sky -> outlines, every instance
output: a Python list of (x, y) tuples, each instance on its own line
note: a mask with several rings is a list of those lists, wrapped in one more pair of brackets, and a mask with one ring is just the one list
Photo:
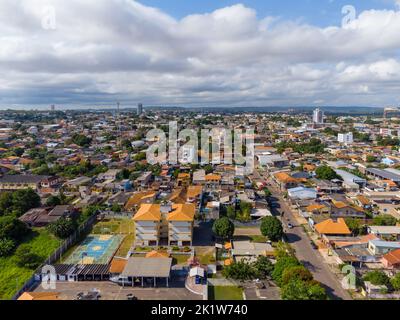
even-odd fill
[(118, 100), (127, 108), (141, 102), (147, 105), (244, 107), (249, 106), (382, 106), (399, 105), (400, 79), (400, 0), (241, 0), (140, 0), (32, 0), (28, 1), (0, 0), (0, 108), (38, 108), (53, 105), (62, 108), (114, 106)]

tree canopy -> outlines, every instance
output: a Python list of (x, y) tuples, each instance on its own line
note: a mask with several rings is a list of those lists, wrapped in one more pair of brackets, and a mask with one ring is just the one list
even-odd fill
[(278, 218), (276, 217), (271, 216), (269, 217), (264, 217), (262, 220), (260, 228), (262, 234), (267, 237), (272, 241), (278, 241), (282, 239), (283, 233), (283, 229), (282, 224)]
[(226, 216), (215, 221), (212, 228), (213, 232), (218, 236), (224, 239), (229, 239), (233, 236), (235, 228), (233, 223)]

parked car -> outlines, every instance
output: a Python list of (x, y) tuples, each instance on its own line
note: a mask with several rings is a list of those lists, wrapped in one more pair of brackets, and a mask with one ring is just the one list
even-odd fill
[(293, 229), (295, 227), (290, 223), (288, 223), (288, 227), (289, 229)]

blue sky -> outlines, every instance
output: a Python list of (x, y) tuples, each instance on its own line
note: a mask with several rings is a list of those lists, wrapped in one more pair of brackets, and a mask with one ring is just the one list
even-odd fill
[(260, 19), (266, 16), (279, 16), (286, 20), (300, 20), (306, 23), (320, 26), (335, 25), (340, 25), (343, 16), (341, 11), (343, 6), (348, 5), (353, 5), (358, 12), (370, 9), (394, 9), (395, 0), (283, 0), (193, 0), (139, 0), (140, 3), (158, 8), (172, 16), (178, 19), (182, 18), (190, 14), (198, 14), (211, 12), (217, 9), (241, 3), (250, 8), (256, 9)]

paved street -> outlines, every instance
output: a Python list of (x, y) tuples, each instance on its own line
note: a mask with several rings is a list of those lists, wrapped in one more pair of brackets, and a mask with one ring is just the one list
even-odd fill
[[(323, 259), (317, 251), (313, 249), (310, 243), (310, 239), (301, 226), (297, 226), (295, 222), (296, 220), (286, 201), (282, 197), (282, 192), (274, 186), (268, 186), (274, 197), (277, 198), (280, 205), (280, 209), (275, 209), (273, 213), (279, 215), (278, 211), (284, 213), (283, 223), (284, 223), (286, 231), (288, 231), (287, 236), (289, 243), (293, 246), (296, 251), (296, 256), (313, 274), (315, 279), (324, 285), (330, 297), (334, 299), (350, 300), (351, 298), (348, 292), (342, 288), (339, 280), (332, 272), (326, 264)], [(296, 227), (290, 230), (288, 230), (287, 225), (290, 222)]]

